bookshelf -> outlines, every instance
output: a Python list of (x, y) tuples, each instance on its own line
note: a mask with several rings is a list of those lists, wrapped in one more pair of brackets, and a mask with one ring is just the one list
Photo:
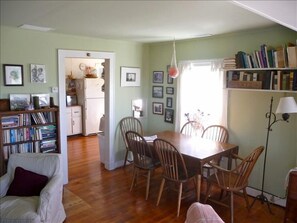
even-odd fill
[(263, 91), (286, 92), (290, 92), (297, 93), (297, 68), (238, 68), (234, 69), (225, 69), (225, 87), (228, 89), (246, 90), (255, 91)]
[(55, 106), (56, 107), (32, 110), (20, 111), (0, 111), (0, 118), (1, 123), (0, 128), (0, 139), (1, 137), (0, 146), (0, 175), (2, 176), (6, 171), (6, 165), (10, 154), (15, 153), (47, 153), (51, 152), (56, 153), (60, 153), (59, 115), (59, 108)]

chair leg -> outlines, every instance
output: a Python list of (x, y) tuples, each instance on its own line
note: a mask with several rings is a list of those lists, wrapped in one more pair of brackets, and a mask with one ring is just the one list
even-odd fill
[(130, 188), (130, 191), (132, 191), (132, 190), (135, 185), (137, 172), (137, 169), (134, 165), (133, 170), (133, 176)]
[(231, 193), (230, 199), (230, 203), (231, 215), (231, 223), (235, 222), (234, 221), (234, 204), (233, 199), (234, 195), (233, 197), (233, 193), (231, 190), (230, 194)]
[[(200, 200), (201, 183), (201, 175), (197, 175), (194, 180), (194, 184), (196, 188), (196, 201), (199, 202)], [(200, 181), (199, 179), (200, 177)], [(200, 182), (200, 186), (199, 184)]]
[(204, 200), (203, 204), (204, 203), (206, 203), (209, 197), (211, 192), (212, 184), (208, 182), (207, 183), (207, 188)]
[(129, 153), (128, 149), (126, 149), (125, 160), (124, 158), (124, 163), (123, 167), (125, 168), (128, 156), (128, 151)]
[(180, 210), (181, 200), (182, 192), (183, 184), (181, 183), (180, 182), (179, 187), (178, 201), (177, 212), (177, 217), (179, 217)]
[(146, 201), (148, 198), (150, 186), (150, 182), (151, 172), (149, 169), (147, 178), (146, 193)]
[(244, 199), (245, 199), (248, 211), (250, 210), (250, 207), (247, 194), (246, 189), (245, 187), (243, 190)]
[(158, 197), (156, 206), (158, 206), (160, 201), (160, 200), (163, 190), (165, 182), (165, 178), (163, 178), (160, 186)]

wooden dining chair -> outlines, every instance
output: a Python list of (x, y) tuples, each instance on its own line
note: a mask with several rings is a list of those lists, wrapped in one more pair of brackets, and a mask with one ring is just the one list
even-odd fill
[(133, 187), (136, 186), (137, 180), (138, 175), (139, 171), (143, 171), (147, 172), (146, 196), (146, 200), (148, 199), (150, 186), (150, 180), (152, 171), (158, 167), (160, 167), (160, 163), (157, 158), (158, 157), (154, 157), (154, 155), (151, 150), (151, 148), (147, 143), (143, 137), (143, 136), (136, 132), (132, 131), (128, 131), (127, 133), (126, 131), (126, 137), (129, 148), (132, 151), (134, 160), (133, 161), (134, 168), (133, 169), (133, 175), (132, 182), (130, 187), (130, 191), (132, 191)]
[(126, 149), (125, 157), (124, 162), (124, 168), (126, 165), (127, 161), (131, 163), (133, 162), (132, 160), (128, 160), (128, 155), (130, 151), (126, 138), (126, 135), (125, 135), (127, 131), (134, 131), (140, 134), (141, 135), (143, 135), (143, 130), (141, 122), (137, 118), (133, 117), (126, 117), (122, 119), (121, 119), (119, 123), (120, 129), (123, 139)]
[[(248, 180), (256, 162), (263, 151), (265, 147), (261, 146), (252, 151), (250, 155), (245, 158), (244, 159), (234, 154), (232, 155), (235, 160), (235, 168), (231, 170), (228, 170), (214, 164), (210, 164), (215, 170), (213, 174), (207, 178), (207, 190), (204, 202), (205, 204), (209, 199), (213, 202), (230, 208), (230, 212), (231, 223), (233, 223), (234, 219), (233, 214), (234, 214), (233, 199), (234, 193), (238, 194), (243, 195), (244, 199), (245, 199), (248, 210), (250, 208), (247, 196), (246, 189), (248, 185)], [(211, 190), (214, 185), (218, 186), (222, 191), (229, 192), (225, 194), (227, 194), (230, 200), (229, 205), (225, 203), (221, 200), (217, 200), (211, 199), (210, 194), (211, 194)]]
[(211, 139), (209, 140), (223, 142), (228, 142), (229, 136), (228, 130), (223, 126), (219, 125), (212, 125), (205, 128), (205, 129), (202, 134), (202, 138)]
[[(228, 142), (229, 136), (228, 130), (223, 126), (219, 125), (213, 125), (209, 126), (204, 130), (202, 134), (202, 138), (209, 139), (209, 140), (221, 142), (226, 143)], [(208, 163), (207, 163), (203, 165), (203, 169), (206, 169), (207, 171), (207, 177), (210, 176), (210, 172), (212, 168)], [(217, 165), (219, 165), (220, 161), (221, 161), (221, 157), (220, 157), (210, 161)]]
[(154, 140), (154, 147), (156, 151), (160, 161), (163, 172), (163, 176), (160, 187), (157, 202), (158, 207), (160, 200), (164, 187), (165, 182), (168, 181), (172, 182), (178, 185), (178, 196), (177, 217), (178, 217), (180, 212), (180, 208), (183, 191), (183, 184), (192, 181), (194, 185), (196, 195), (196, 199), (198, 202), (198, 173), (187, 169), (185, 162), (181, 153), (169, 142), (165, 140), (159, 138)]
[(189, 121), (185, 123), (182, 127), (180, 131), (180, 133), (190, 136), (198, 136), (200, 137), (204, 129), (203, 127), (199, 122), (195, 121)]

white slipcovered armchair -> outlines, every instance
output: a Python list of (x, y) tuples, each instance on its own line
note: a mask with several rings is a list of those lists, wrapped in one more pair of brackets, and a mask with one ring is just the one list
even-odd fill
[[(63, 181), (63, 176), (61, 167), (60, 154), (21, 153), (20, 153), (18, 154), (12, 154), (9, 159), (7, 169), (7, 173), (0, 178), (0, 222), (3, 223), (13, 222), (24, 223), (35, 223), (39, 222), (50, 223), (60, 223), (64, 221), (66, 217), (65, 211), (62, 203)], [(48, 180), (45, 186), (41, 191), (39, 196), (6, 196), (14, 177), (16, 167), (21, 167), (26, 170), (42, 175), (47, 176)]]

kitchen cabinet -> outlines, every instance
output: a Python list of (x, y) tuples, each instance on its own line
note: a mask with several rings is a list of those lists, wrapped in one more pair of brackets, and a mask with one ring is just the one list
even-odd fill
[(83, 133), (82, 132), (82, 111), (81, 106), (71, 106), (66, 108), (67, 124), (67, 136), (79, 134)]

